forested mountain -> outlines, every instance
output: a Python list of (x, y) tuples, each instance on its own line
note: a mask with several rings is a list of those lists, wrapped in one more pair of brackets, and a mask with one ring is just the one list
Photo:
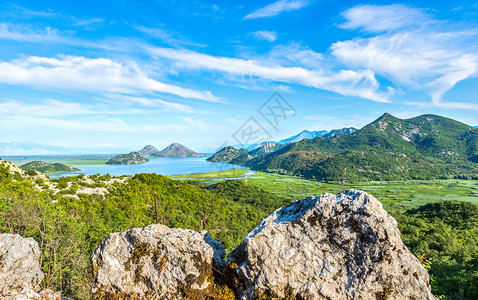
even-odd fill
[(347, 128), (335, 129), (330, 131), (322, 136), (325, 138), (332, 137), (337, 135), (344, 134), (349, 134), (357, 131), (359, 130), (353, 127), (349, 127)]
[(344, 180), (353, 181), (376, 180), (417, 179), (450, 178), (477, 178), (476, 172), (478, 168), (478, 129), (451, 119), (435, 115), (424, 115), (409, 119), (403, 120), (388, 114), (384, 114), (374, 122), (351, 134), (341, 135), (328, 138), (318, 137), (311, 140), (303, 140), (297, 143), (290, 144), (275, 152), (257, 157), (244, 164), (253, 169), (301, 176), (323, 180)]
[(221, 149), (213, 155), (211, 157), (207, 158), (207, 161), (214, 162), (230, 162), (238, 157), (242, 155), (248, 155), (248, 151), (246, 149), (242, 148), (238, 150), (232, 146), (226, 146)]

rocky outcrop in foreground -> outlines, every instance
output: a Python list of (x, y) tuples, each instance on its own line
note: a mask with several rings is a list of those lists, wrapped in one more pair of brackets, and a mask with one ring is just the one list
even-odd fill
[[(95, 277), (94, 291), (99, 298), (113, 294), (168, 299), (200, 299), (208, 294), (219, 276), (235, 293), (237, 298), (246, 300), (255, 299), (379, 299), (410, 300), (435, 299), (430, 290), (428, 273), (402, 242), (396, 221), (382, 207), (381, 202), (363, 191), (351, 190), (338, 195), (326, 194), (297, 201), (276, 211), (261, 222), (228, 257), (227, 267), (224, 261), (224, 247), (211, 238), (206, 231), (197, 232), (181, 229), (171, 229), (161, 225), (152, 225), (142, 229), (134, 229), (121, 233), (111, 234), (94, 253), (93, 258)], [(232, 291), (225, 289), (220, 296), (213, 295), (210, 299), (233, 299)]]
[(23, 238), (19, 235), (7, 234), (0, 234), (0, 296), (9, 296), (17, 293), (23, 288), (29, 288), (37, 290), (44, 276), (41, 270), (38, 260), (40, 256), (40, 250), (37, 243), (31, 238)]
[(29, 299), (44, 299), (57, 300), (61, 299), (60, 293), (56, 293), (50, 290), (45, 290), (38, 292), (40, 284), (44, 276), (39, 264), (38, 260), (40, 256), (40, 250), (37, 242), (30, 238), (23, 238), (19, 235), (15, 234), (0, 234), (0, 300)]
[(435, 299), (430, 290), (428, 273), (402, 242), (396, 221), (382, 207), (381, 203), (372, 196), (362, 191), (351, 190), (338, 195), (326, 194), (294, 202), (286, 208), (281, 208), (263, 220), (260, 225), (247, 235), (242, 244), (228, 255), (229, 264), (235, 268), (239, 283), (238, 292), (240, 299), (267, 299), (291, 297), (297, 299)]
[(214, 270), (223, 270), (225, 266), (225, 251), (223, 246), (215, 240), (205, 231), (198, 232), (179, 228), (173, 229), (158, 224), (149, 226), (142, 229), (134, 229), (119, 233), (110, 234), (95, 251), (93, 255), (93, 261), (95, 282), (93, 290), (95, 297), (103, 298), (113, 294), (121, 294), (130, 297), (154, 297), (160, 299), (168, 299), (200, 294), (207, 291), (214, 282)]

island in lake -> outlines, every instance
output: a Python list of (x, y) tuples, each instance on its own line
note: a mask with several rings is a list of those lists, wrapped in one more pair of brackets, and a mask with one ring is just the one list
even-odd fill
[(136, 152), (132, 152), (127, 154), (121, 154), (117, 155), (105, 163), (108, 164), (121, 165), (140, 164), (148, 162), (150, 160), (147, 158), (158, 157), (166, 157), (170, 158), (175, 157), (181, 158), (192, 157), (201, 157), (205, 155), (196, 152), (178, 143), (172, 143), (172, 144), (160, 151), (152, 145), (147, 145), (142, 149)]
[(69, 172), (76, 171), (80, 171), (79, 169), (72, 167), (59, 163), (49, 163), (42, 161), (32, 161), (30, 162), (22, 165), (21, 168), (25, 170), (34, 170), (43, 173)]

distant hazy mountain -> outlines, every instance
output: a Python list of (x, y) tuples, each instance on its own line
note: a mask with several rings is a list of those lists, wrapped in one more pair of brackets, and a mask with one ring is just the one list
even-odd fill
[(71, 148), (51, 145), (43, 144), (38, 144), (30, 142), (13, 142), (11, 143), (0, 143), (0, 156), (30, 156), (53, 155), (76, 155), (99, 154), (114, 154), (119, 152), (128, 151), (128, 149), (116, 147), (97, 145), (93, 148)]
[(323, 136), (329, 132), (326, 130), (314, 131), (304, 130), (298, 134), (295, 135), (285, 139), (283, 139), (278, 142), (279, 144), (283, 144), (297, 142), (304, 139), (312, 139), (319, 136)]
[(106, 164), (111, 165), (125, 165), (140, 164), (145, 163), (149, 161), (149, 159), (143, 157), (137, 152), (131, 152), (127, 154), (119, 154), (107, 161)]
[(143, 157), (152, 157), (157, 156), (160, 152), (158, 149), (153, 146), (149, 145), (147, 145), (142, 149), (138, 151), (137, 152)]
[(13, 156), (20, 155), (44, 155), (67, 154), (72, 154), (74, 153), (81, 154), (81, 151), (55, 146), (38, 144), (30, 142), (14, 142), (10, 143), (0, 143), (0, 154), (5, 156), (9, 155)]
[(402, 120), (389, 114), (384, 114), (380, 118), (359, 130), (350, 134), (344, 134), (327, 138), (305, 139), (299, 142), (288, 144), (281, 150), (253, 158), (244, 165), (256, 170), (271, 172), (278, 172), (321, 180), (348, 180), (352, 181), (385, 180), (432, 179), (445, 178), (478, 178), (478, 129), (451, 119), (435, 115), (424, 115), (409, 119)]

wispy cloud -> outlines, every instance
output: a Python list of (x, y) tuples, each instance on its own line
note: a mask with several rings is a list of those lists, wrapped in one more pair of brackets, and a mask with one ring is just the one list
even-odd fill
[(87, 29), (91, 28), (94, 25), (96, 25), (104, 23), (105, 20), (101, 18), (86, 18), (88, 19), (83, 19), (77, 20), (74, 24), (74, 25), (83, 27)]
[(198, 47), (205, 47), (204, 44), (195, 43), (188, 40), (186, 38), (175, 32), (167, 30), (157, 27), (153, 28), (140, 25), (136, 25), (135, 29), (148, 35), (154, 38), (159, 39), (168, 45), (175, 47), (191, 46)]
[(0, 23), (0, 39), (12, 40), (26, 42), (40, 42), (44, 43), (51, 42), (58, 42), (62, 40), (62, 37), (60, 37), (57, 30), (50, 27), (46, 27), (43, 31), (36, 31), (32, 30), (29, 26), (21, 25), (16, 25), (5, 23)]
[(171, 94), (186, 98), (192, 98), (207, 101), (219, 101), (210, 91), (200, 91), (188, 89), (175, 85), (158, 81), (150, 77), (133, 62), (126, 64), (108, 59), (102, 58), (93, 59), (75, 56), (63, 56), (59, 58), (36, 57), (32, 56), (22, 59), (14, 60), (10, 62), (0, 62), (0, 83), (15, 85), (26, 85), (44, 89), (53, 89), (91, 91), (118, 92), (130, 93), (137, 91), (157, 92)]
[(317, 128), (323, 130), (325, 129), (328, 130), (338, 129), (346, 127), (350, 127), (361, 128), (374, 120), (380, 115), (376, 113), (371, 113), (366, 116), (362, 115), (348, 115), (346, 119), (339, 116), (333, 116), (329, 114), (323, 114), (305, 115), (303, 118), (306, 120), (312, 121), (314, 125), (313, 124), (312, 128)]
[(124, 100), (131, 103), (137, 103), (143, 106), (153, 108), (161, 108), (169, 111), (182, 112), (192, 113), (196, 111), (192, 107), (178, 103), (171, 102), (162, 100), (162, 99), (133, 96), (118, 94), (114, 94), (107, 96), (111, 99), (116, 100), (114, 101), (120, 100)]
[(23, 17), (55, 17), (60, 16), (60, 14), (50, 9), (49, 9), (45, 11), (40, 11), (28, 9), (24, 7), (18, 5), (10, 4), (11, 10), (12, 11), (16, 13), (17, 13)]
[(310, 0), (280, 0), (259, 9), (245, 16), (244, 19), (254, 19), (259, 18), (272, 17), (284, 12), (301, 9), (309, 4)]
[(392, 5), (381, 6), (375, 5), (359, 5), (345, 11), (341, 14), (347, 21), (339, 26), (342, 28), (347, 29), (361, 29), (368, 32), (377, 33), (400, 29), (409, 28), (421, 24), (433, 21), (430, 17), (420, 10), (418, 9), (411, 8), (401, 4), (396, 4)]
[(368, 70), (345, 70), (333, 71), (322, 69), (310, 69), (299, 67), (285, 67), (270, 61), (262, 61), (213, 56), (192, 51), (167, 48), (153, 47), (148, 47), (144, 49), (154, 56), (165, 58), (179, 62), (174, 66), (184, 69), (198, 69), (215, 70), (234, 75), (243, 76), (252, 76), (268, 80), (301, 85), (335, 92), (347, 96), (356, 96), (380, 102), (387, 102), (387, 96), (377, 91), (379, 85), (372, 72)]
[[(113, 108), (109, 105), (91, 103), (87, 104), (78, 102), (64, 101), (53, 99), (49, 99), (32, 102), (19, 101), (15, 100), (10, 100), (0, 103), (0, 116), (4, 116), (9, 115), (43, 117), (66, 117), (75, 116), (98, 115), (124, 115), (143, 114), (150, 111), (152, 107), (168, 111), (174, 111), (189, 112), (193, 110), (190, 107), (175, 103), (168, 102), (157, 99), (150, 99), (144, 98), (132, 97), (130, 98), (144, 99), (135, 101), (130, 100), (129, 104), (138, 103), (145, 108), (136, 108), (131, 105), (117, 105)], [(114, 98), (118, 101), (118, 96)]]
[(334, 43), (331, 48), (333, 54), (350, 68), (366, 68), (389, 79), (397, 85), (428, 92), (436, 106), (450, 105), (459, 108), (465, 106), (457, 104), (445, 104), (442, 100), (443, 95), (451, 89), (459, 82), (477, 74), (478, 68), (478, 33), (477, 29), (455, 28), (452, 23), (435, 20), (430, 16), (426, 15), (420, 10), (410, 8), (402, 5), (380, 6), (367, 5), (353, 8), (343, 14), (347, 19), (342, 27), (352, 29), (362, 29), (368, 32), (379, 33), (372, 37), (362, 38)]
[(253, 33), (254, 37), (258, 40), (265, 40), (270, 42), (274, 42), (277, 38), (277, 33), (273, 31), (257, 31)]

